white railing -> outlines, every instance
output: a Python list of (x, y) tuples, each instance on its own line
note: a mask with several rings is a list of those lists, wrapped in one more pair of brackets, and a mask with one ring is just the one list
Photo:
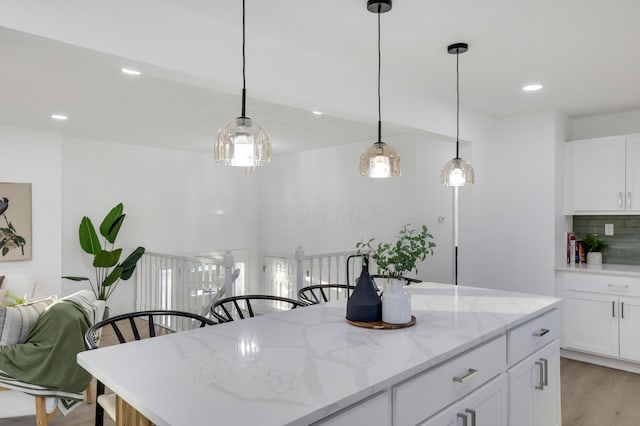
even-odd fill
[[(225, 294), (233, 295), (233, 283), (238, 274), (234, 272), (234, 263), (233, 256), (228, 252), (224, 254), (220, 260), (216, 259), (190, 258), (147, 252), (141, 259), (137, 269), (136, 309), (140, 311), (147, 310), (177, 310), (190, 312), (202, 315), (208, 315), (210, 306), (215, 300)], [(161, 324), (176, 331), (183, 329), (180, 324), (168, 324)]]
[[(266, 254), (264, 258), (263, 271), (264, 275), (265, 293), (297, 299), (298, 290), (303, 287), (315, 284), (354, 284), (361, 271), (362, 263), (361, 257), (354, 256), (356, 252), (340, 252), (306, 256), (300, 246), (293, 255), (284, 255)], [(349, 267), (347, 272), (347, 259), (349, 259)], [(372, 265), (370, 270), (374, 271), (376, 267)]]

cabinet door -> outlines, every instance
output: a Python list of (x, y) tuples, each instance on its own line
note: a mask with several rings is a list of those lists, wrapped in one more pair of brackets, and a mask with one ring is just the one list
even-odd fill
[(631, 135), (627, 136), (626, 149), (626, 207), (627, 211), (638, 214), (640, 211), (640, 135)]
[(617, 297), (576, 291), (565, 291), (564, 310), (565, 345), (567, 348), (581, 350), (603, 355), (618, 356), (618, 314)]
[(508, 411), (509, 425), (528, 426), (559, 426), (561, 421), (560, 396), (559, 339), (541, 349), (508, 371), (509, 389), (509, 402)]
[(573, 169), (574, 173), (573, 180), (573, 207), (576, 212), (603, 211), (619, 211), (625, 209), (625, 136), (615, 137), (573, 142)]
[(534, 402), (533, 417), (535, 426), (561, 426), (561, 420), (560, 378), (560, 356), (559, 341), (557, 341), (537, 352), (533, 357), (539, 364), (534, 363), (538, 384), (541, 378), (540, 371), (542, 367), (542, 377), (544, 378), (541, 389), (534, 389)]
[(464, 413), (463, 415), (460, 402), (453, 404), (424, 422), (419, 424), (419, 426), (457, 426), (462, 425), (462, 418), (457, 416), (460, 414), (464, 418)]
[(507, 410), (508, 398), (507, 375), (503, 374), (477, 390), (462, 400), (462, 412), (468, 419), (467, 424), (470, 426), (507, 426)]
[(634, 361), (640, 361), (640, 328), (640, 298), (626, 297), (620, 297), (620, 317), (619, 321), (620, 333), (620, 357)]

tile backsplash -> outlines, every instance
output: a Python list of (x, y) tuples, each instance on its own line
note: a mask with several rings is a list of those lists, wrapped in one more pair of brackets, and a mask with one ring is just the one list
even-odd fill
[[(631, 216), (611, 215), (595, 215), (591, 216), (573, 216), (573, 230), (576, 234), (578, 239), (582, 239), (587, 233), (596, 234), (600, 238), (607, 242), (608, 247), (603, 253), (603, 263), (618, 264), (627, 264), (640, 265), (640, 216), (636, 215)], [(605, 224), (614, 224), (614, 235), (610, 236), (605, 236)]]

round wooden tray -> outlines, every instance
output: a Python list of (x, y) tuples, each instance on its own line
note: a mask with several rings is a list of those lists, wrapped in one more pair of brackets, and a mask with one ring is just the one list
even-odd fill
[(354, 321), (347, 319), (345, 320), (350, 324), (359, 327), (365, 328), (376, 329), (397, 329), (406, 328), (415, 325), (416, 321), (416, 317), (412, 315), (411, 320), (404, 324), (394, 324), (386, 323), (382, 321), (368, 322)]

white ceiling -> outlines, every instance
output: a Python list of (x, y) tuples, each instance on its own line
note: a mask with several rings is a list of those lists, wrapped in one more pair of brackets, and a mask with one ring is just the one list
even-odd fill
[[(455, 58), (445, 52), (448, 44), (464, 40), (470, 44), (470, 51), (460, 57), (461, 106), (496, 117), (556, 110), (573, 117), (640, 109), (640, 59), (635, 44), (640, 38), (640, 0), (396, 0), (392, 11), (382, 16), (383, 80), (390, 87), (404, 85), (420, 95), (455, 103)], [(129, 77), (119, 73), (124, 59), (0, 27), (0, 94), (0, 123), (62, 131), (69, 136), (201, 151), (210, 150), (216, 130), (235, 115), (228, 111), (240, 111), (238, 94), (222, 93), (186, 80), (156, 77), (167, 73)], [(376, 45), (375, 21), (365, 7), (366, 0), (274, 0), (266, 1), (247, 0), (247, 19), (250, 36), (260, 35), (296, 49), (304, 49), (330, 61), (346, 63), (364, 75), (375, 73)], [(286, 152), (375, 139), (376, 128), (370, 116), (362, 122), (327, 116), (317, 117), (304, 110), (251, 99), (250, 110), (272, 134), (275, 152)], [(241, 2), (237, 0), (162, 0), (167, 4), (227, 25), (240, 25)], [(65, 123), (53, 123), (48, 116), (61, 108), (73, 118)], [(521, 86), (536, 81), (546, 86), (538, 93), (522, 93)], [(412, 131), (386, 122), (385, 127), (391, 135)], [(310, 85), (322, 80), (322, 74), (306, 76)], [(352, 83), (370, 85), (370, 77)], [(291, 67), (295, 67), (296, 57), (291, 57)]]

